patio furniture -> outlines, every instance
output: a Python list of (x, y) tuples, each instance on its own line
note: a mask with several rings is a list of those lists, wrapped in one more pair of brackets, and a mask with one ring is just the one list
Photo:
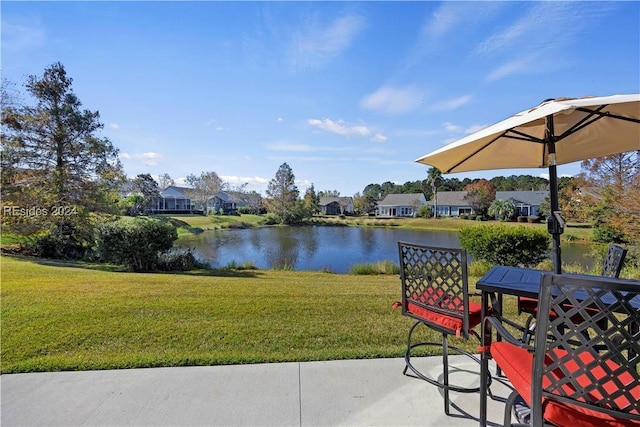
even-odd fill
[[(467, 255), (464, 249), (441, 248), (403, 242), (398, 243), (401, 270), (400, 275), (402, 287), (402, 299), (401, 303), (403, 315), (411, 317), (415, 322), (409, 331), (405, 356), (406, 365), (403, 374), (410, 370), (414, 376), (443, 389), (445, 414), (450, 415), (450, 406), (449, 392), (473, 393), (479, 391), (479, 387), (463, 387), (451, 384), (449, 380), (449, 371), (448, 354), (450, 350), (469, 357), (479, 363), (479, 358), (457, 347), (449, 346), (448, 336), (453, 335), (466, 339), (473, 335), (480, 339), (478, 334), (471, 329), (481, 323), (481, 303), (469, 301), (467, 274)], [(440, 381), (424, 374), (411, 363), (412, 350), (424, 346), (442, 346), (443, 379)], [(416, 328), (421, 325), (436, 331), (442, 335), (442, 342), (422, 342), (412, 343), (412, 336)]]
[[(619, 277), (627, 253), (627, 249), (621, 246), (612, 243), (609, 247), (602, 266), (601, 276), (606, 277)], [(528, 343), (533, 336), (533, 332), (535, 328), (535, 318), (538, 306), (538, 302), (536, 298), (518, 297), (517, 302), (518, 314), (525, 313), (530, 314), (522, 329), (523, 333), (523, 342)], [(593, 310), (598, 310), (594, 308)]]
[[(640, 351), (640, 281), (581, 275), (542, 274), (542, 279), (535, 340), (532, 347), (513, 337), (496, 317), (486, 316), (486, 322), (495, 328), (505, 341), (490, 344), (490, 354), (514, 388), (505, 408), (504, 425), (511, 425), (511, 406), (520, 395), (531, 408), (532, 425), (540, 427), (545, 421), (558, 426), (640, 426), (640, 375), (637, 368)], [(606, 328), (601, 328), (601, 319), (606, 319)], [(591, 311), (592, 306), (599, 309), (595, 312)]]

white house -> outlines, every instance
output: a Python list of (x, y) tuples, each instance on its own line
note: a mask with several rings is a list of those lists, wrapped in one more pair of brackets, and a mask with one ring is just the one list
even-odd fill
[(381, 201), (377, 205), (377, 216), (396, 217), (416, 217), (419, 209), (428, 203), (423, 193), (410, 193), (408, 194), (389, 194)]

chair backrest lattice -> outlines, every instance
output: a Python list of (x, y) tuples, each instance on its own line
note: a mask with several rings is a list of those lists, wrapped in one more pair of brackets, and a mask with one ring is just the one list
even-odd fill
[[(447, 248), (433, 247), (403, 242), (398, 242), (401, 274), (403, 314), (411, 316), (430, 323), (428, 319), (424, 319), (417, 315), (415, 310), (411, 310), (411, 306), (416, 306), (434, 313), (462, 320), (464, 326), (461, 332), (466, 338), (469, 324), (468, 305), (468, 287), (466, 250), (459, 248)], [(452, 334), (457, 331), (445, 331)], [(431, 325), (437, 328), (442, 325)]]
[(602, 269), (601, 276), (608, 277), (618, 277), (622, 269), (625, 258), (628, 250), (622, 246), (611, 244), (608, 250), (604, 260)]
[(543, 276), (538, 313), (535, 343), (545, 343), (535, 348), (532, 394), (534, 425), (542, 424), (542, 398), (584, 407), (618, 418), (640, 421), (640, 376), (638, 369), (640, 358), (640, 281), (596, 277), (590, 278), (549, 274)]

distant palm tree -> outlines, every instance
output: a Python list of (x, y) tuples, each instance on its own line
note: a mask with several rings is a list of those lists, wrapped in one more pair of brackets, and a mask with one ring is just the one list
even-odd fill
[(507, 221), (508, 220), (515, 215), (517, 209), (514, 203), (510, 200), (495, 200), (488, 209), (489, 215), (496, 216), (503, 221)]
[(428, 177), (427, 179), (432, 189), (434, 197), (434, 207), (433, 211), (434, 215), (434, 218), (437, 218), (437, 189), (442, 179), (442, 172), (438, 168), (432, 167), (428, 170)]

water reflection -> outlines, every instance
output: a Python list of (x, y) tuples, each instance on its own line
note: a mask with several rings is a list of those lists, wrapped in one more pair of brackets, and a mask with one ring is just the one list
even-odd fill
[[(261, 269), (274, 268), (291, 268), (297, 270), (328, 270), (340, 273), (347, 273), (356, 264), (377, 262), (387, 260), (397, 261), (397, 241), (406, 241), (446, 247), (459, 247), (459, 241), (457, 232), (358, 227), (337, 227), (316, 226), (312, 227), (271, 227), (237, 230), (211, 230), (198, 235), (182, 236), (175, 246), (183, 248), (192, 248), (199, 259), (210, 263), (212, 267), (223, 267), (233, 262), (238, 263), (251, 262)], [(588, 251), (588, 245), (572, 244), (563, 244), (563, 262), (576, 262), (589, 267), (589, 260), (584, 256)]]

